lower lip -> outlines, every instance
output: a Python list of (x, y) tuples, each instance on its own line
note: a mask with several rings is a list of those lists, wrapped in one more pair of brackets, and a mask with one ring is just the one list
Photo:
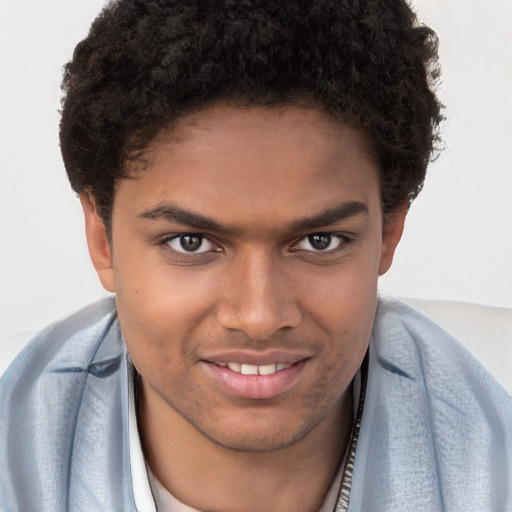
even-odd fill
[(211, 376), (215, 379), (219, 386), (227, 393), (233, 396), (248, 399), (266, 399), (275, 397), (287, 391), (295, 385), (304, 371), (307, 360), (302, 360), (285, 369), (276, 372), (270, 375), (245, 375), (207, 361), (202, 362)]

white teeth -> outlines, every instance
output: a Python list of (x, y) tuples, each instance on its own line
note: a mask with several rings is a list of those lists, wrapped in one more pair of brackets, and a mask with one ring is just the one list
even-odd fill
[(270, 375), (276, 372), (276, 364), (269, 364), (271, 365), (266, 365), (258, 366), (258, 374), (261, 375)]
[(223, 363), (218, 363), (219, 366), (227, 366), (230, 370), (246, 375), (272, 375), (278, 371), (283, 370), (292, 366), (292, 364), (282, 363), (276, 364), (260, 365), (260, 366), (248, 364), (242, 364), (234, 362), (225, 363), (221, 362)]
[(233, 371), (240, 373), (241, 368), (241, 364), (237, 363), (229, 363), (228, 362), (227, 367)]
[(258, 366), (255, 365), (243, 364), (242, 363), (240, 372), (243, 374), (248, 375), (258, 375)]

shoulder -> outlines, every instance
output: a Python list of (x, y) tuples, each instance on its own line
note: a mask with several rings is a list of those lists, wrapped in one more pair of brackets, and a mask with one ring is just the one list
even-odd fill
[[(354, 510), (463, 510), (475, 512), (482, 510), (508, 510), (512, 505), (512, 497), (509, 493), (512, 466), (512, 400), (492, 376), (469, 351), (439, 325), (409, 306), (397, 300), (380, 300), (370, 346), (369, 370), (365, 403), (354, 468), (351, 501)], [(491, 343), (485, 337), (481, 343)]]
[(29, 342), (33, 338), (36, 333), (33, 331), (25, 331), (8, 336), (0, 339), (0, 379), (11, 363), (21, 351)]
[[(66, 346), (73, 345), (72, 352), (76, 352), (85, 348), (88, 342), (92, 342), (97, 337), (108, 322), (116, 315), (115, 300), (111, 298), (107, 298), (87, 306), (68, 317), (52, 324), (39, 332), (22, 332), (0, 339), (0, 378), (6, 373), (11, 364), (18, 360), (27, 360), (30, 356), (45, 359), (44, 352), (48, 352), (50, 346), (59, 347), (61, 351), (66, 352)], [(76, 343), (77, 338), (81, 339), (82, 343)], [(70, 340), (75, 340), (74, 344)]]
[[(445, 358), (449, 355), (448, 361), (455, 357), (458, 367), (462, 361), (467, 361), (469, 366), (484, 367), (507, 393), (512, 398), (512, 309), (508, 308), (492, 307), (462, 302), (413, 299), (396, 299), (386, 298), (380, 300), (376, 320), (376, 330), (388, 337), (389, 332), (397, 332), (397, 336), (406, 333), (425, 354), (433, 356), (437, 354)], [(468, 352), (474, 357), (469, 357)]]
[[(124, 477), (129, 466), (127, 414), (128, 406), (128, 361), (123, 338), (120, 330), (114, 301), (110, 299), (96, 303), (41, 331), (19, 352), (0, 380), (0, 473), (3, 477), (0, 486), (0, 510), (29, 510), (27, 503), (44, 503), (44, 510), (96, 510), (100, 493), (104, 509), (113, 510), (122, 498), (126, 505), (123, 510), (132, 509), (131, 486)], [(70, 495), (69, 488), (76, 489)]]

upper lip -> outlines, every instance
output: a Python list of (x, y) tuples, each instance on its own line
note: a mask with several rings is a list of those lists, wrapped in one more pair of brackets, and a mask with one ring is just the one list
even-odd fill
[(310, 358), (310, 354), (299, 352), (295, 352), (283, 350), (269, 350), (265, 351), (243, 350), (228, 350), (230, 351), (217, 352), (213, 354), (204, 355), (201, 360), (213, 363), (227, 363), (231, 362), (261, 366), (272, 364), (292, 364)]

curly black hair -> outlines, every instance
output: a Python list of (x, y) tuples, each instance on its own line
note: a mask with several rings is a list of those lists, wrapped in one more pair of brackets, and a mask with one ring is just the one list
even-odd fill
[(442, 107), (433, 90), (440, 74), (437, 59), (437, 37), (429, 27), (421, 26), (405, 0), (118, 0), (109, 2), (93, 23), (87, 37), (77, 45), (72, 59), (64, 68), (60, 143), (65, 166), (73, 189), (77, 192), (87, 191), (93, 196), (102, 219), (109, 228), (116, 181), (127, 177), (127, 162), (146, 148), (159, 132), (187, 113), (221, 101), (236, 101), (246, 105), (312, 104), (363, 132), (369, 139), (379, 163), (382, 202), (385, 215), (392, 213), (407, 201), (412, 201), (421, 189), (428, 164), (439, 148), (439, 128)]

